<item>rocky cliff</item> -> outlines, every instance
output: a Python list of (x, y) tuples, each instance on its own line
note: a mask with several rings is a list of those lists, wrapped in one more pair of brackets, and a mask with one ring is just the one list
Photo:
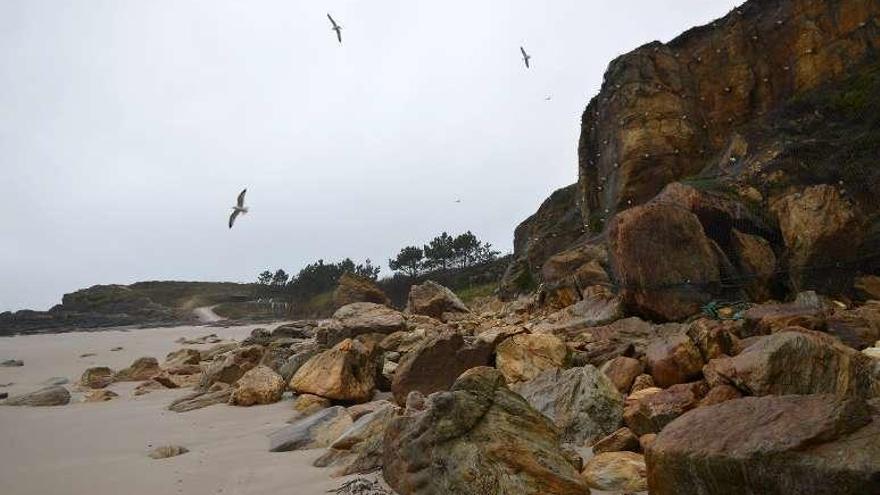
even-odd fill
[[(712, 24), (692, 29), (668, 43), (653, 42), (611, 61), (600, 92), (588, 105), (582, 117), (577, 188), (568, 204), (556, 204), (555, 211), (579, 210), (579, 222), (565, 222), (565, 231), (554, 236), (571, 241), (565, 246), (550, 243), (542, 225), (560, 225), (559, 214), (540, 226), (532, 217), (519, 228), (539, 234), (516, 244), (515, 255), (521, 264), (510, 271), (506, 286), (525, 271), (550, 290), (563, 286), (578, 293), (585, 288), (576, 275), (585, 264), (606, 269), (608, 285), (624, 297), (629, 313), (661, 320), (682, 319), (717, 298), (760, 300), (785, 297), (797, 290), (814, 289), (841, 297), (852, 296), (853, 277), (878, 271), (880, 173), (875, 165), (880, 152), (880, 57), (880, 2), (865, 0), (751, 0)], [(554, 258), (564, 257), (568, 272), (547, 277), (546, 264), (559, 265)]]

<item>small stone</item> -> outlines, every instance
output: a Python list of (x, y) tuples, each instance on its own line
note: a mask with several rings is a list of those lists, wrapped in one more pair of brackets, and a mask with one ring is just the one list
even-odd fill
[(166, 446), (162, 446), (152, 449), (149, 454), (150, 458), (158, 460), (177, 456), (190, 452), (186, 447), (175, 445), (168, 445)]

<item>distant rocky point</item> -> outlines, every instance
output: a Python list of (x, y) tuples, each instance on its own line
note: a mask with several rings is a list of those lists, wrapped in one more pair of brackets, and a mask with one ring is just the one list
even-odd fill
[(148, 281), (125, 285), (98, 285), (66, 294), (62, 297), (62, 303), (53, 307), (48, 311), (24, 310), (0, 313), (0, 335), (52, 333), (84, 329), (124, 326), (156, 326), (173, 325), (198, 322), (192, 311), (198, 307), (229, 303), (236, 303), (253, 299), (254, 285), (225, 282)]

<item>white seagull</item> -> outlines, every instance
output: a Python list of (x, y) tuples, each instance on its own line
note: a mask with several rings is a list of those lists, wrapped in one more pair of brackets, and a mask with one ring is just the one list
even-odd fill
[(336, 23), (332, 17), (328, 12), (327, 16), (330, 21), (332, 25), (332, 30), (336, 32), (337, 37), (340, 44), (342, 43), (341, 31), (342, 27)]
[(525, 64), (526, 68), (530, 68), (530, 64), (529, 61), (531, 58), (531, 56), (527, 54), (527, 53), (521, 45), (520, 48), (522, 55), (523, 60)]
[(239, 214), (245, 214), (249, 212), (249, 208), (244, 205), (245, 194), (247, 190), (246, 188), (238, 195), (237, 204), (232, 207), (233, 211), (229, 218), (229, 228), (231, 229), (235, 221)]

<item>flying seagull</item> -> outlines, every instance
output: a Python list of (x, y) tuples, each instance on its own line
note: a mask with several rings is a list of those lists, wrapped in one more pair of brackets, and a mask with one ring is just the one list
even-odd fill
[(339, 42), (341, 45), (342, 41), (341, 32), (342, 28), (341, 25), (340, 27), (328, 12), (327, 16), (330, 21), (332, 25), (331, 29), (335, 31)]
[(231, 229), (235, 221), (239, 214), (246, 214), (250, 209), (244, 205), (245, 196), (247, 189), (243, 189), (238, 196), (237, 205), (232, 207), (233, 211), (229, 218), (229, 228)]
[(552, 97), (551, 95), (547, 95), (544, 99), (546, 100), (544, 101), (549, 101), (553, 98)]
[(526, 68), (530, 68), (530, 64), (529, 61), (531, 57), (532, 56), (528, 55), (522, 46), (520, 46), (520, 52), (521, 50), (523, 60), (525, 64)]
[(459, 199), (457, 199), (453, 202), (457, 203), (461, 203), (461, 200)]

